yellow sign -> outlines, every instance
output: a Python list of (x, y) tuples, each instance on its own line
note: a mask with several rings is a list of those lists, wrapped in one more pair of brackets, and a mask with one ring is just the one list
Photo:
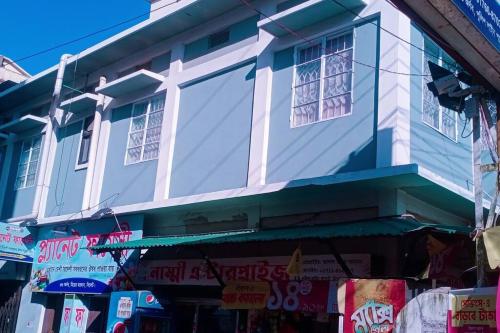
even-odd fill
[(262, 309), (266, 307), (270, 292), (269, 282), (234, 282), (227, 285), (224, 289), (222, 295), (222, 309)]
[(292, 277), (299, 276), (299, 277), (303, 274), (302, 265), (303, 265), (302, 254), (300, 247), (295, 250), (287, 267), (287, 273)]
[(496, 297), (493, 293), (492, 295), (453, 295), (451, 299), (451, 327), (462, 327), (472, 325), (488, 326), (492, 328), (496, 327)]
[(496, 227), (487, 229), (483, 234), (485, 247), (486, 249), (488, 261), (491, 269), (495, 269), (500, 266), (500, 227)]

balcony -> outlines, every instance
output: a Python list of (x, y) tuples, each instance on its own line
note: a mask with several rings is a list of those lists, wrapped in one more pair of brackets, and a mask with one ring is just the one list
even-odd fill
[(143, 69), (125, 76), (118, 79), (110, 82), (96, 89), (96, 92), (111, 97), (115, 98), (126, 95), (135, 91), (156, 85), (160, 85), (165, 79), (162, 75)]

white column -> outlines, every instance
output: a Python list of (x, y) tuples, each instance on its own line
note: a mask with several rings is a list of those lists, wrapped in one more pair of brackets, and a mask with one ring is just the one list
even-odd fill
[[(269, 131), (270, 112), (271, 108), (273, 64), (273, 53), (270, 49), (269, 45), (273, 42), (274, 36), (265, 31), (260, 28), (259, 33), (256, 67), (256, 73), (253, 100), (253, 107), (250, 148), (249, 163), (247, 183), (247, 187), (254, 187), (260, 185), (264, 185), (266, 181)], [(267, 13), (272, 13), (275, 9), (275, 5), (271, 3), (261, 10)]]
[[(98, 99), (94, 116), (92, 136), (91, 139), (91, 143), (89, 151), (89, 159), (88, 161), (86, 178), (82, 206), (82, 210), (88, 210), (91, 206), (91, 197), (93, 193), (93, 188), (92, 188), (95, 171), (96, 164), (96, 160), (98, 157), (97, 153), (100, 135), (102, 117), (104, 109), (105, 97), (103, 94), (98, 94)], [(99, 87), (100, 87), (106, 84), (106, 78), (103, 76), (101, 76), (99, 82)]]
[[(383, 167), (410, 164), (410, 76), (397, 74), (379, 70), (379, 76), (378, 111), (377, 167)], [(380, 68), (402, 73), (411, 73), (410, 58), (410, 45), (383, 31), (380, 31), (380, 57), (379, 64)], [(392, 7), (386, 5), (381, 20), (382, 27), (393, 32), (405, 40), (410, 41), (411, 22), (409, 18)]]
[(171, 50), (171, 61), (169, 71), (169, 75), (167, 79), (167, 93), (164, 108), (164, 115), (163, 120), (157, 171), (154, 197), (154, 201), (158, 201), (169, 197), (169, 191), (171, 179), (173, 157), (176, 135), (180, 96), (180, 90), (177, 79), (177, 75), (182, 72), (182, 57), (184, 52), (184, 48), (183, 44), (175, 44)]

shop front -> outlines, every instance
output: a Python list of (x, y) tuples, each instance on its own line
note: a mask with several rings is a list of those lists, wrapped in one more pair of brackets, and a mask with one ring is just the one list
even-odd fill
[[(138, 274), (132, 279), (139, 290), (150, 290), (157, 299), (168, 299), (170, 315), (169, 332), (182, 333), (219, 332), (264, 333), (338, 332), (342, 326), (342, 314), (346, 312), (344, 300), (340, 310), (338, 289), (344, 285), (348, 278), (360, 278), (370, 281), (380, 280), (382, 286), (393, 279), (398, 291), (396, 301), (399, 306), (406, 301), (406, 296), (431, 288), (431, 281), (409, 287), (403, 278), (403, 266), (416, 266), (416, 261), (407, 260), (406, 248), (423, 242), (422, 251), (426, 251), (426, 235), (433, 232), (449, 235), (460, 234), (467, 235), (466, 230), (425, 225), (404, 220), (389, 221), (370, 221), (247, 232), (245, 231), (202, 235), (147, 238), (126, 243), (92, 247), (98, 252), (112, 252), (127, 249), (148, 249), (139, 262)], [(348, 310), (352, 312), (363, 311), (365, 304), (359, 304), (358, 298), (348, 304), (353, 304)], [(289, 267), (294, 260), (296, 250), (302, 254), (296, 267)], [(422, 271), (428, 263), (418, 263)], [(375, 293), (379, 302), (386, 298)], [(395, 322), (396, 311), (390, 319)], [(127, 332), (135, 332), (129, 327)], [(371, 309), (371, 303), (365, 306)]]
[(17, 316), (23, 288), (27, 283), (33, 257), (36, 235), (35, 230), (28, 228), (16, 225), (4, 223), (0, 223), (0, 284), (3, 288), (0, 288), (0, 331), (5, 332), (13, 332), (16, 326)]
[(96, 245), (106, 245), (121, 243), (142, 238), (143, 217), (139, 215), (125, 217), (85, 221), (62, 226), (48, 226), (39, 228), (30, 280), (31, 288), (35, 295), (43, 295), (45, 302), (45, 309), (42, 322), (42, 332), (104, 332), (110, 293), (115, 290), (127, 290), (132, 288), (126, 274), (135, 275), (139, 255), (139, 251), (127, 250), (117, 252), (114, 257), (109, 253), (97, 253), (89, 248)]

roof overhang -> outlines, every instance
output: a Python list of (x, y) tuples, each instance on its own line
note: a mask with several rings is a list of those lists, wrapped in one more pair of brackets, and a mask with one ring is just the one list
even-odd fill
[(154, 85), (160, 85), (164, 81), (165, 77), (159, 74), (150, 71), (145, 69), (140, 70), (135, 72), (108, 83), (100, 87), (96, 88), (96, 92), (108, 96), (116, 98), (148, 87)]
[(99, 97), (95, 94), (89, 93), (85, 93), (64, 101), (60, 104), (60, 108), (67, 112), (78, 113), (89, 110), (95, 110), (96, 104)]
[(44, 118), (39, 117), (32, 115), (26, 115), (19, 118), (9, 122), (0, 126), (0, 132), (5, 133), (9, 133), (16, 134), (25, 132), (31, 130), (35, 128), (44, 126), (47, 124), (48, 120)]
[[(407, 0), (392, 0), (397, 6), (401, 10), (433, 37), (437, 34), (442, 41), (436, 40), (440, 46), (444, 49), (468, 71), (474, 76), (479, 75), (499, 92), (500, 90), (500, 52), (495, 47), (476, 26), (455, 3), (460, 2), (455, 0), (421, 0), (417, 1)], [(484, 1), (497, 8), (491, 8), (492, 14), (500, 15), (500, 4), (495, 0)], [(471, 0), (470, 4), (480, 13), (480, 3)], [(500, 28), (497, 24), (496, 31), (500, 39)], [(489, 16), (484, 14), (484, 19), (489, 20)]]
[[(73, 82), (72, 76), (77, 63), (76, 76), (86, 75), (115, 62), (126, 56), (145, 49), (178, 34), (242, 5), (241, 0), (184, 0), (164, 8), (165, 12), (163, 16), (150, 18), (87, 49), (69, 58), (67, 62), (67, 73), (65, 77), (65, 81)], [(56, 65), (5, 91), (0, 94), (0, 112), (22, 105), (26, 101), (47, 93), (48, 98), (53, 90), (58, 66)]]
[(308, 26), (322, 21), (345, 12), (364, 5), (366, 3), (362, 0), (338, 0), (343, 5), (341, 5), (329, 0), (310, 0), (303, 3), (271, 16), (258, 22), (258, 27), (268, 32), (277, 37), (279, 37), (290, 33), (291, 32), (283, 28), (285, 27), (293, 31), (298, 31)]

